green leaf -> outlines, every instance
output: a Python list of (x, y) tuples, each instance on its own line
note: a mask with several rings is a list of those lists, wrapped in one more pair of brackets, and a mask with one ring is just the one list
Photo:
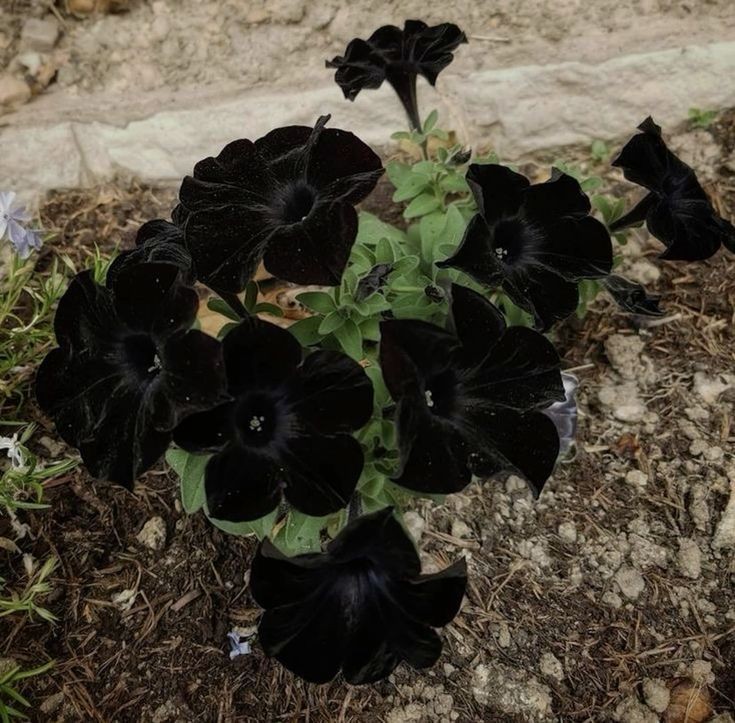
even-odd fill
[(251, 310), (254, 314), (266, 313), (279, 318), (285, 316), (282, 308), (276, 305), (265, 302), (263, 302), (255, 305)]
[(359, 219), (358, 232), (356, 242), (357, 245), (368, 245), (373, 246), (382, 238), (387, 238), (400, 244), (405, 242), (406, 236), (403, 231), (390, 224), (384, 222), (376, 216), (365, 211), (359, 213)]
[(340, 310), (335, 310), (328, 314), (322, 321), (318, 330), (320, 335), (325, 336), (335, 331), (339, 328), (346, 322), (346, 318), (342, 314)]
[(456, 247), (458, 246), (464, 234), (467, 224), (466, 220), (456, 205), (450, 204), (447, 208), (443, 242), (449, 243)]
[(420, 263), (419, 257), (415, 255), (411, 255), (398, 259), (393, 266), (392, 273), (398, 276), (404, 276), (412, 272), (417, 269)]
[(385, 167), (387, 175), (393, 185), (397, 188), (409, 177), (412, 172), (410, 165), (399, 161), (393, 160), (386, 163)]
[(209, 520), (214, 526), (231, 535), (243, 536), (255, 534), (260, 541), (271, 534), (273, 527), (278, 517), (278, 510), (277, 508), (267, 515), (259, 519), (248, 522), (241, 522), (237, 523), (224, 520), (215, 519), (209, 515), (205, 504), (205, 512)]
[(425, 120), (423, 125), (422, 130), (425, 134), (429, 133), (436, 125), (438, 118), (438, 114), (437, 110), (432, 110)]
[(211, 455), (204, 455), (192, 454), (177, 448), (170, 448), (166, 454), (166, 460), (180, 478), (180, 488), (182, 505), (187, 514), (192, 514), (201, 509), (205, 502), (204, 475), (206, 465)]
[(343, 349), (348, 355), (357, 361), (362, 360), (363, 356), (362, 336), (359, 329), (353, 320), (349, 319), (333, 332)]
[(225, 301), (218, 297), (210, 297), (207, 302), (207, 307), (211, 310), (231, 320), (239, 322), (241, 319)]
[(446, 214), (440, 211), (435, 211), (421, 218), (419, 226), (421, 241), (422, 258), (428, 263), (433, 263), (436, 257), (436, 251), (441, 240), (445, 240), (443, 234), (446, 223)]
[(375, 254), (376, 264), (393, 264), (395, 257), (393, 246), (387, 238), (381, 238), (378, 242), (375, 248)]
[(409, 219), (414, 218), (428, 214), (439, 208), (441, 204), (440, 200), (433, 194), (427, 193), (423, 193), (413, 199), (404, 212), (404, 218)]
[(321, 335), (318, 330), (324, 318), (321, 315), (309, 317), (297, 321), (288, 328), (289, 332), (293, 334), (296, 339), (304, 346), (310, 346), (318, 343), (321, 339)]
[(464, 177), (456, 173), (450, 173), (440, 180), (439, 184), (441, 189), (442, 190), (448, 193), (469, 193), (469, 187)]
[(314, 292), (305, 292), (296, 296), (297, 301), (313, 311), (326, 315), (335, 310), (336, 306), (331, 295), (327, 293), (318, 291)]
[(247, 310), (252, 310), (257, 301), (258, 291), (258, 287), (257, 282), (251, 281), (246, 285), (245, 296), (243, 302), (243, 304)]
[(318, 552), (321, 548), (321, 532), (328, 525), (331, 515), (320, 517), (314, 517), (306, 515), (292, 508), (287, 515), (283, 524), (273, 542), (286, 554), (290, 556), (308, 552)]
[(380, 338), (379, 325), (379, 318), (368, 318), (359, 323), (359, 330), (362, 338), (369, 341), (378, 342)]
[(429, 185), (429, 179), (417, 173), (412, 172), (411, 176), (404, 180), (400, 186), (398, 187), (393, 195), (393, 202), (402, 202), (414, 198), (423, 192)]

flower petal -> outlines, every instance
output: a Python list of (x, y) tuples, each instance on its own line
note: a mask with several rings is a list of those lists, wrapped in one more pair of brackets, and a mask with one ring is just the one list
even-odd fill
[(358, 559), (369, 559), (387, 574), (402, 577), (411, 577), (421, 574), (421, 563), (414, 543), (394, 515), (392, 508), (385, 508), (375, 512), (363, 515), (351, 521), (329, 545), (328, 550), (331, 560), (340, 565)]
[(482, 215), (477, 214), (470, 221), (466, 229), (462, 240), (454, 255), (436, 264), (439, 268), (455, 268), (461, 270), (480, 283), (490, 288), (500, 284), (506, 273), (497, 255), (493, 252), (492, 241), (492, 234), (487, 222)]
[(551, 269), (568, 280), (575, 281), (605, 277), (612, 270), (613, 256), (610, 235), (603, 224), (591, 216), (580, 218), (565, 217), (552, 227), (544, 239), (541, 249), (535, 252), (535, 260)]
[(293, 283), (334, 286), (339, 284), (357, 234), (358, 224), (356, 210), (350, 205), (338, 202), (315, 206), (307, 217), (300, 223), (279, 228), (271, 237), (264, 259), (266, 269), (276, 277)]
[(229, 391), (234, 396), (258, 386), (267, 387), (279, 384), (295, 371), (302, 358), (302, 347), (293, 335), (286, 330), (256, 317), (248, 317), (226, 334), (222, 343)]
[[(484, 447), (478, 447), (478, 452), (471, 457), (469, 463), (474, 474), (481, 477), (491, 477), (502, 472), (517, 472), (530, 482), (533, 493), (537, 497), (553, 470), (559, 453), (559, 439), (554, 423), (541, 412), (532, 412), (524, 414), (508, 409), (497, 415), (489, 411), (474, 410), (472, 417), (477, 429), (482, 431), (482, 439), (486, 440)], [(477, 442), (482, 442), (478, 435)]]
[(261, 210), (240, 205), (232, 205), (206, 207), (189, 215), (185, 225), (186, 244), (194, 262), (198, 277), (203, 283), (216, 290), (238, 293), (244, 289), (255, 273), (263, 255), (272, 229), (266, 222)]
[(211, 408), (227, 399), (225, 370), (222, 347), (219, 341), (199, 330), (193, 329), (183, 334), (177, 335), (168, 341), (163, 350), (161, 383), (165, 386), (165, 397), (170, 403), (173, 415), (165, 424), (157, 421), (157, 428), (171, 430), (184, 418), (196, 412)]
[(347, 131), (332, 128), (323, 130), (310, 157), (307, 172), (307, 179), (310, 185), (320, 189), (319, 198), (355, 204), (361, 201), (371, 193), (383, 172), (382, 164), (379, 156), (366, 144), (355, 135)]
[(325, 516), (346, 507), (354, 491), (363, 468), (363, 451), (358, 441), (350, 436), (341, 434), (330, 437), (315, 435), (298, 436), (289, 440), (282, 462), (288, 476), (284, 493), (287, 500), (299, 511), (312, 516)]
[(524, 195), (523, 209), (526, 216), (534, 222), (546, 228), (555, 224), (564, 216), (586, 216), (590, 211), (591, 207), (589, 199), (582, 190), (578, 181), (569, 175), (555, 169), (553, 169), (551, 178), (545, 182), (529, 186)]
[(579, 302), (579, 296), (577, 283), (568, 281), (554, 273), (539, 266), (532, 275), (523, 273), (515, 274), (504, 281), (503, 288), (515, 304), (533, 314), (536, 326), (539, 331), (545, 332), (556, 322), (564, 319), (576, 310)]
[(116, 276), (113, 289), (115, 310), (120, 319), (132, 330), (147, 333), (162, 338), (166, 338), (177, 332), (189, 328), (194, 322), (199, 304), (198, 295), (194, 290), (181, 284), (181, 270), (175, 266), (167, 263), (140, 263), (121, 270)]
[(467, 561), (463, 558), (437, 573), (399, 581), (391, 584), (391, 595), (412, 618), (432, 627), (444, 627), (458, 614), (465, 592), (467, 580)]
[(154, 428), (152, 410), (154, 392), (149, 388), (137, 389), (124, 385), (119, 385), (114, 389), (105, 409), (98, 417), (93, 433), (79, 443), (79, 449), (85, 465), (93, 476), (131, 488), (135, 479), (151, 467), (163, 456), (171, 441), (171, 432), (159, 432)]
[(420, 397), (406, 397), (398, 403), (396, 421), (401, 464), (399, 472), (392, 479), (398, 485), (414, 491), (429, 494), (450, 494), (464, 489), (471, 482), (471, 474), (466, 462), (472, 450), (463, 434), (447, 420), (432, 413)]
[(267, 454), (260, 454), (242, 446), (231, 445), (212, 457), (207, 464), (205, 472), (205, 486), (208, 513), (212, 518), (234, 522), (251, 521), (262, 517), (276, 509), (281, 497), (281, 485), (284, 479), (283, 471), (277, 460)]
[(564, 399), (563, 385), (559, 369), (561, 360), (552, 343), (543, 335), (526, 327), (515, 326), (509, 328), (500, 340), (492, 349), (481, 365), (462, 380), (460, 393), (464, 404), (474, 407), (500, 407), (523, 411), (545, 406)]
[(470, 164), (467, 171), (466, 178), (477, 204), (478, 208), (489, 224), (496, 222), (503, 216), (511, 216), (516, 215), (523, 201), (523, 192), (530, 186), (527, 177), (513, 171), (508, 167), (497, 164)]
[(370, 420), (373, 408), (373, 386), (363, 368), (356, 362), (344, 354), (329, 350), (319, 350), (308, 355), (301, 366), (293, 393), (294, 411), (308, 428), (323, 435), (360, 429)]
[(458, 284), (452, 284), (451, 291), (451, 318), (457, 335), (462, 345), (463, 352), (472, 363), (476, 363), (485, 358), (490, 351), (500, 340), (506, 329), (506, 322), (501, 312), (492, 304), (477, 292)]
[(387, 320), (380, 323), (380, 365), (385, 383), (392, 397), (397, 401), (405, 394), (417, 391), (427, 379), (439, 374), (448, 367), (458, 345), (456, 338), (449, 332), (427, 322), (415, 320)]
[(660, 316), (664, 313), (659, 307), (659, 296), (649, 294), (643, 286), (618, 275), (611, 274), (602, 281), (605, 288), (619, 306), (630, 313), (654, 316)]
[(227, 402), (206, 411), (187, 416), (174, 430), (174, 442), (179, 446), (189, 452), (196, 453), (208, 453), (220, 451), (230, 440), (232, 421), (234, 410), (234, 402)]

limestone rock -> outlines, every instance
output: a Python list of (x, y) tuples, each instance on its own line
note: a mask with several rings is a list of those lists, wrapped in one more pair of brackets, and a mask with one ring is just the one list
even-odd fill
[(645, 588), (645, 581), (641, 573), (633, 568), (627, 567), (621, 567), (616, 573), (614, 578), (618, 585), (622, 594), (630, 600), (636, 600)]
[(140, 544), (153, 550), (158, 551), (162, 550), (165, 545), (167, 535), (165, 522), (162, 517), (157, 516), (148, 520), (138, 534), (137, 539)]
[(695, 541), (689, 538), (682, 538), (679, 542), (679, 550), (677, 556), (677, 561), (678, 567), (682, 575), (691, 579), (697, 579), (701, 574), (701, 552), (699, 547)]
[(40, 52), (50, 52), (56, 45), (60, 32), (59, 24), (53, 16), (48, 16), (44, 18), (30, 18), (26, 20), (23, 26), (21, 34), (21, 46), (27, 49)]
[(649, 708), (658, 713), (663, 713), (669, 705), (670, 697), (670, 691), (664, 682), (659, 679), (644, 679), (642, 688), (645, 701)]
[(540, 684), (535, 676), (529, 676), (521, 671), (497, 662), (481, 664), (475, 668), (472, 681), (472, 692), (476, 701), (482, 705), (491, 705), (509, 715), (517, 716), (527, 721), (548, 721), (555, 720), (552, 711), (552, 699), (548, 686)]
[(31, 91), (28, 85), (23, 81), (9, 74), (0, 75), (0, 113), (5, 112), (23, 104), (29, 100), (31, 96)]

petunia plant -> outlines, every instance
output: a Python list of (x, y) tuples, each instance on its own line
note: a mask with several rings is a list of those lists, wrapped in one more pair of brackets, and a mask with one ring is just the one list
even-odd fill
[[(666, 147), (659, 128), (649, 118), (613, 163), (648, 193), (628, 214), (623, 200), (593, 193), (597, 183), (560, 162), (538, 183), (491, 155), (477, 156), (437, 126), (437, 112), (421, 115), (417, 97), (420, 77), (433, 86), (467, 37), (456, 25), (407, 21), (402, 28), (386, 26), (348, 44), (344, 53), (327, 63), (348, 100), (386, 83), (394, 89), (408, 117), (409, 130), (395, 134), (405, 153), (387, 164), (351, 131), (330, 127), (327, 114), (310, 126), (283, 126), (254, 141), (240, 138), (197, 164), (183, 181), (170, 220), (153, 220), (140, 227), (135, 246), (112, 261), (105, 280), (79, 273), (59, 304), (56, 319), (57, 346), (40, 366), (37, 399), (65, 441), (78, 448), (91, 475), (129, 487), (164, 455), (181, 480), (182, 506), (231, 534), (258, 536), (250, 581), (253, 599), (265, 609), (258, 631), (264, 652), (310, 682), (327, 682), (340, 672), (349, 683), (368, 683), (386, 677), (402, 660), (419, 669), (434, 664), (442, 650), (436, 629), (449, 623), (459, 610), (467, 581), (462, 559), (436, 574), (422, 575), (419, 555), (401, 517), (419, 496), (435, 500), (513, 473), (525, 479), (534, 498), (541, 494), (559, 461), (573, 452), (577, 423), (574, 376), (563, 372), (552, 331), (604, 290), (628, 313), (660, 315), (657, 297), (614, 271), (627, 227), (642, 223), (667, 246), (664, 259), (707, 259), (722, 245), (733, 251), (735, 232), (715, 211), (692, 171)], [(297, 297), (308, 313), (293, 324), (259, 296), (258, 270), (304, 289)], [(398, 225), (358, 208), (385, 174), (404, 218)], [(224, 318), (217, 339), (196, 327), (202, 298)]]

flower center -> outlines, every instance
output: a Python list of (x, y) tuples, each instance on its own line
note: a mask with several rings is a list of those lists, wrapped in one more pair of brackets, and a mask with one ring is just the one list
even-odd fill
[(123, 345), (123, 353), (127, 363), (139, 380), (147, 380), (158, 374), (162, 368), (162, 364), (155, 344), (150, 337), (143, 335), (132, 335), (125, 339)]
[(456, 375), (450, 368), (428, 379), (424, 392), (424, 396), (426, 405), (432, 413), (442, 416), (450, 416), (455, 406), (457, 382)]
[(310, 213), (314, 205), (316, 197), (314, 191), (308, 186), (304, 184), (295, 184), (288, 189), (284, 196), (280, 215), (282, 222), (289, 225), (299, 223), (305, 219)]
[(261, 447), (267, 445), (273, 441), (281, 424), (282, 415), (275, 401), (268, 395), (260, 393), (246, 395), (240, 398), (235, 409), (235, 424), (240, 442), (248, 447)]
[(540, 232), (527, 222), (519, 218), (506, 218), (499, 221), (493, 229), (493, 250), (496, 257), (502, 264), (509, 266), (517, 265), (526, 262), (532, 258), (534, 251), (538, 248), (541, 237)]

